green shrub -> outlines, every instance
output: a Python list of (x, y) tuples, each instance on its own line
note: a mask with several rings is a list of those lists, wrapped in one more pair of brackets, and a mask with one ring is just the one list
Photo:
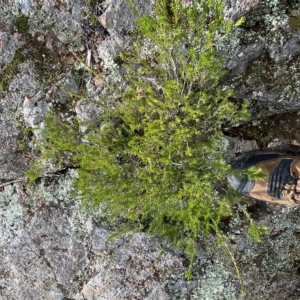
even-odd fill
[(134, 34), (130, 47), (120, 55), (119, 60), (126, 73), (127, 88), (117, 91), (120, 96), (110, 100), (102, 99), (100, 104), (106, 109), (101, 118), (101, 127), (91, 127), (81, 143), (77, 135), (79, 127), (62, 124), (54, 115), (47, 118), (44, 134), (46, 139), (41, 146), (42, 155), (29, 175), (33, 179), (42, 170), (41, 161), (52, 157), (59, 166), (65, 159), (77, 166), (79, 175), (76, 185), (80, 195), (87, 206), (101, 205), (106, 213), (113, 219), (121, 218), (125, 220), (123, 229), (128, 231), (146, 229), (148, 233), (160, 235), (194, 257), (196, 250), (195, 246), (198, 235), (218, 231), (221, 217), (231, 213), (232, 197), (226, 187), (220, 194), (215, 187), (220, 183), (227, 185), (226, 177), (231, 171), (230, 165), (225, 162), (223, 130), (249, 118), (246, 105), (238, 105), (229, 100), (234, 92), (223, 89), (218, 83), (224, 73), (220, 70), (223, 57), (217, 57), (215, 43), (219, 39), (228, 37), (234, 25), (224, 19), (222, 0), (204, 0), (194, 1), (191, 5), (184, 7), (181, 0), (156, 0), (155, 16), (144, 15), (136, 18), (137, 30)]

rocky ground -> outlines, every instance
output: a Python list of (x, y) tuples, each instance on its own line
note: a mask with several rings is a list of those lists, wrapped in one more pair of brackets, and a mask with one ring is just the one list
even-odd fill
[[(237, 199), (233, 216), (224, 220), (222, 226), (228, 237), (226, 244), (217, 248), (215, 235), (200, 239), (192, 280), (186, 281), (183, 276), (190, 261), (185, 255), (169, 246), (162, 252), (163, 243), (142, 233), (109, 241), (111, 226), (99, 210), (83, 211), (73, 191), (72, 182), (76, 176), (76, 170), (65, 170), (40, 179), (35, 186), (27, 186), (24, 181), (24, 173), (35, 156), (34, 146), (40, 137), (45, 113), (53, 111), (67, 119), (76, 114), (81, 119), (97, 119), (102, 110), (80, 98), (84, 89), (87, 97), (97, 99), (107, 92), (100, 77), (87, 72), (81, 60), (92, 66), (97, 73), (105, 75), (107, 81), (122, 83), (118, 65), (114, 60), (129, 38), (128, 34), (134, 26), (133, 17), (125, 0), (81, 1), (57, 0), (0, 0), (0, 217), (0, 299), (121, 299), (206, 299), (210, 300), (237, 299), (300, 299), (300, 212), (298, 207), (287, 207)], [(273, 149), (300, 154), (299, 78), (300, 30), (300, 7), (296, 1), (262, 0), (225, 0), (227, 16), (233, 19), (246, 15), (246, 22), (236, 30), (229, 40), (218, 45), (219, 51), (227, 56), (224, 66), (229, 72), (222, 80), (225, 87), (232, 87), (237, 91), (236, 100), (249, 100), (252, 114), (251, 122), (232, 129), (226, 133), (231, 156), (254, 149)], [(268, 232), (259, 243), (250, 243), (246, 236), (248, 223), (243, 214), (243, 208), (260, 224), (268, 227)], [(155, 1), (151, 0), (135, 0), (141, 12), (150, 13)], [(247, 296), (241, 296), (242, 287), (235, 270), (235, 262), (238, 267)]]

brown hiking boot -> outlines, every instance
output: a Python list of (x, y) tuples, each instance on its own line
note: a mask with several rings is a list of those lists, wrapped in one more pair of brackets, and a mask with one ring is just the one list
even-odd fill
[(263, 172), (267, 173), (267, 177), (263, 180), (249, 180), (246, 175), (242, 178), (232, 175), (228, 176), (228, 180), (233, 189), (245, 196), (259, 200), (282, 204), (300, 205), (300, 156), (292, 156), (284, 154), (274, 153), (260, 153), (246, 154), (235, 159), (232, 164), (232, 168), (235, 170), (245, 170), (249, 167), (254, 166), (262, 169)]

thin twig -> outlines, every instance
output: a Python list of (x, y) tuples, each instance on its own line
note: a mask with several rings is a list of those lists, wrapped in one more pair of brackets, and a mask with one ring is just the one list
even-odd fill
[(0, 184), (0, 188), (11, 184), (16, 182), (20, 182), (25, 180), (25, 178), (21, 178), (13, 180), (3, 183)]
[(177, 83), (179, 82), (178, 74), (177, 65), (173, 56), (172, 51), (171, 49), (169, 53), (169, 54), (171, 58), (172, 61), (174, 74), (176, 79)]
[(234, 265), (238, 279), (240, 284), (241, 290), (241, 295), (244, 296), (246, 295), (246, 293), (243, 286), (242, 278), (240, 273), (236, 262), (232, 253), (229, 248), (228, 244), (225, 241), (223, 237), (220, 233), (217, 233), (217, 234), (222, 241), (223, 244), (225, 245), (226, 249), (227, 250)]

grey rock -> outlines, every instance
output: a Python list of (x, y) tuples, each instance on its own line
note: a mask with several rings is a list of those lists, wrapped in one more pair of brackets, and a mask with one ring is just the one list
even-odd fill
[(89, 214), (79, 211), (80, 203), (75, 204), (70, 195), (72, 188), (72, 182), (76, 176), (76, 172), (72, 171), (58, 178), (42, 179), (39, 185), (26, 188), (23, 182), (5, 186), (4, 192), (0, 192), (0, 209), (1, 213), (0, 226), (0, 272), (4, 275), (0, 277), (1, 295), (7, 299), (14, 297), (21, 299), (61, 299), (65, 298), (78, 299), (134, 299), (171, 299), (165, 290), (165, 286), (170, 276), (182, 277), (185, 269), (182, 265), (184, 259), (179, 251), (174, 251), (171, 247), (166, 249), (160, 257), (162, 245), (155, 237), (150, 237), (143, 233), (137, 233), (130, 237), (124, 237), (113, 240), (108, 240), (110, 234), (109, 230), (93, 225), (91, 230), (87, 230), (89, 221)]
[(80, 242), (71, 238), (70, 233), (71, 227), (65, 215), (62, 215), (60, 210), (54, 207), (52, 208), (41, 209), (41, 211), (35, 215), (27, 225), (27, 232), (30, 232), (30, 237), (32, 241), (37, 243), (40, 256), (45, 260), (50, 268), (55, 273), (56, 283), (60, 285), (65, 289), (72, 285), (73, 277), (84, 262), (86, 258), (86, 250)]
[(300, 53), (300, 34), (296, 34), (291, 38), (281, 47), (277, 44), (273, 45), (272, 46), (269, 51), (270, 58), (276, 62), (277, 63), (287, 62)]
[(74, 77), (70, 72), (69, 74), (67, 74), (62, 83), (58, 82), (57, 85), (60, 85), (60, 83), (65, 91), (66, 89), (66, 92), (62, 90), (61, 89), (58, 93), (58, 101), (62, 104), (66, 104), (67, 100), (71, 97), (70, 94), (75, 93), (73, 94), (78, 94), (79, 90), (79, 87)]
[[(74, 51), (82, 49), (81, 42), (81, 8), (79, 0), (71, 1), (65, 0), (56, 5), (56, 2), (44, 0), (40, 2), (41, 9), (36, 9), (31, 11), (29, 20), (30, 28), (29, 33), (32, 35), (43, 35), (48, 42), (53, 44), (51, 48), (61, 52), (62, 49), (67, 47), (69, 50)], [(51, 40), (45, 35), (53, 36)]]
[(44, 115), (46, 114), (48, 110), (48, 106), (46, 101), (42, 99), (41, 95), (37, 95), (36, 97), (32, 98), (30, 98), (26, 97), (23, 103), (23, 107), (24, 117), (25, 121), (30, 127), (35, 128), (41, 123), (43, 122)]
[[(55, 29), (57, 32), (57, 36), (60, 41), (65, 44), (70, 42), (70, 40), (73, 44), (75, 42), (79, 42), (80, 35), (79, 37), (78, 32), (80, 31), (81, 9), (80, 2), (78, 1), (70, 1), (72, 2), (67, 2), (67, 6), (68, 8), (64, 11), (60, 12), (57, 16), (57, 18), (55, 24)], [(70, 11), (67, 10), (69, 9)]]
[(260, 4), (260, 0), (222, 0), (225, 5), (225, 15), (229, 18), (235, 20), (236, 20), (242, 16), (246, 15), (251, 9), (253, 9)]
[[(7, 297), (16, 295), (21, 299), (35, 299), (43, 297), (45, 299), (55, 299), (59, 294), (61, 298), (63, 294), (61, 288), (56, 287), (60, 284), (62, 288), (66, 288), (72, 285), (72, 279), (76, 271), (78, 264), (85, 255), (80, 246), (70, 240), (70, 244), (65, 248), (60, 245), (60, 241), (64, 238), (60, 232), (52, 233), (50, 223), (46, 221), (48, 229), (45, 236), (41, 226), (45, 219), (37, 223), (40, 228), (31, 234), (27, 231), (22, 230), (16, 233), (16, 237), (12, 241), (5, 255), (0, 258), (1, 262), (14, 276), (6, 280), (7, 284), (5, 291)], [(51, 242), (44, 244), (45, 240), (53, 240), (54, 244), (52, 246)], [(57, 216), (51, 213), (47, 215), (56, 218)], [(58, 224), (62, 220), (58, 218), (55, 223)], [(37, 284), (32, 285), (33, 281)], [(55, 298), (52, 294), (56, 294)]]
[[(87, 262), (87, 247), (82, 244), (80, 238), (72, 233), (72, 228), (67, 215), (67, 205), (72, 201), (69, 197), (70, 187), (70, 177), (67, 176), (54, 187), (44, 182), (41, 186), (33, 187), (25, 190), (25, 186), (21, 184), (9, 185), (0, 194), (1, 218), (0, 226), (1, 230), (0, 243), (0, 263), (3, 276), (0, 277), (1, 295), (5, 299), (62, 299), (66, 296), (65, 289), (71, 291), (74, 286), (74, 277), (80, 276), (83, 267)], [(48, 202), (42, 202), (43, 195), (48, 198)], [(31, 217), (27, 210), (31, 206)]]
[(228, 136), (224, 136), (228, 144), (227, 145), (226, 149), (230, 157), (231, 157), (237, 154), (238, 153), (243, 153), (257, 150), (259, 149), (256, 141), (254, 140), (242, 140)]
[(238, 244), (238, 251), (242, 252), (246, 249), (248, 242), (246, 239), (242, 238), (243, 239), (239, 239)]
[(83, 287), (82, 292), (83, 299), (97, 299), (101, 297), (109, 299), (170, 299), (166, 292), (164, 291), (164, 287), (170, 274), (179, 273), (182, 268), (182, 259), (169, 250), (165, 250), (160, 258), (161, 245), (155, 238), (150, 237), (143, 233), (136, 233), (130, 238), (123, 238), (116, 241), (106, 242), (110, 232), (99, 228), (96, 228), (92, 236), (92, 251), (97, 254), (103, 256), (109, 255), (111, 259), (101, 266), (96, 276), (94, 277)]
[[(159, 259), (162, 244), (155, 238), (139, 232), (131, 236), (109, 241), (110, 230), (105, 227), (105, 215), (101, 215), (101, 210), (86, 212), (81, 209), (79, 200), (73, 198), (71, 182), (77, 177), (69, 172), (60, 176), (42, 178), (36, 186), (29, 187), (20, 182), (0, 188), (0, 299), (8, 299), (159, 299), (231, 299), (242, 299), (239, 293), (240, 285), (226, 249), (217, 247), (215, 236), (201, 237), (194, 266), (194, 278), (188, 283), (183, 277), (189, 261), (182, 252), (168, 247)], [(286, 21), (288, 17), (281, 1), (266, 1), (258, 7), (258, 0), (225, 0), (227, 17), (235, 19), (249, 11), (249, 22), (247, 30), (240, 27), (227, 48), (228, 58), (223, 66), (229, 70), (226, 85), (239, 91), (237, 98), (252, 101), (252, 112), (264, 113), (285, 112), (290, 109), (299, 109), (299, 65), (295, 59), (299, 53), (298, 34), (290, 34)], [(248, 222), (238, 210), (232, 217), (228, 232), (230, 238), (228, 246), (240, 270), (248, 294), (245, 299), (299, 299), (298, 285), (299, 237), (299, 209), (257, 204), (256, 216), (260, 224), (269, 226), (269, 231), (260, 244), (248, 244), (246, 234)], [(68, 104), (69, 95), (58, 90), (61, 85), (73, 93), (80, 93), (79, 87), (70, 70), (71, 66), (62, 71), (58, 79), (50, 83), (38, 80), (41, 75), (30, 60), (19, 65), (6, 91), (0, 97), (0, 179), (5, 181), (23, 176), (31, 158), (29, 153), (20, 151), (18, 144), (26, 127), (42, 127), (44, 115), (58, 103), (64, 105)], [(37, 38), (43, 46), (61, 56), (69, 51), (82, 51), (80, 23), (83, 11), (86, 15), (91, 10), (79, 1), (40, 1), (38, 10), (31, 0), (2, 1), (0, 13), (1, 20), (0, 35), (0, 67), (11, 61), (17, 48), (26, 44), (24, 36), (11, 33), (14, 17), (19, 15), (20, 11), (28, 16), (30, 28), (28, 34)], [(92, 50), (94, 67), (103, 62), (102, 68), (107, 81), (123, 85), (122, 69), (113, 61), (129, 40), (129, 34), (134, 27), (134, 21), (125, 0), (106, 0), (103, 6), (105, 12), (100, 16), (96, 16), (110, 34), (96, 42)], [(75, 111), (80, 120), (100, 122), (102, 110), (99, 105), (81, 99), (70, 109)], [(110, 91), (90, 74), (84, 74), (88, 96), (97, 102), (102, 95), (110, 95)], [(225, 143), (234, 156), (235, 152), (257, 149), (254, 142), (248, 143), (230, 139)], [(151, 14), (154, 1), (136, 1), (139, 11)], [(284, 145), (288, 141), (277, 139), (269, 147)], [(254, 24), (262, 24), (260, 28), (253, 30)], [(263, 55), (268, 51), (271, 62)], [(92, 221), (102, 219), (95, 225)], [(35, 131), (36, 138), (42, 137)]]
[[(118, 84), (120, 87), (125, 86), (121, 76), (122, 71), (118, 65), (114, 61), (114, 60), (122, 49), (126, 46), (130, 39), (130, 34), (133, 30), (135, 25), (133, 14), (127, 2), (123, 0), (108, 0), (106, 3), (106, 11), (98, 18), (103, 27), (106, 28), (110, 36), (97, 46), (96, 50), (97, 56), (95, 59), (96, 61), (100, 59), (103, 61), (105, 71), (107, 76), (106, 80), (111, 84)], [(154, 4), (154, 0), (148, 0), (144, 1), (140, 0), (134, 0), (137, 9), (139, 14), (151, 14)]]
[(13, 186), (6, 186), (3, 192), (0, 193), (0, 215), (1, 219), (0, 224), (0, 241), (8, 240), (14, 236), (15, 232), (21, 229), (24, 222), (22, 218), (23, 214), (22, 200), (21, 196), (15, 193)]
[(3, 180), (7, 181), (16, 179), (21, 178), (25, 177), (24, 176), (25, 171), (27, 171), (31, 161), (32, 161), (32, 157), (24, 157), (23, 155), (19, 154), (7, 154), (5, 160), (6, 161), (1, 164), (0, 165), (0, 179)]
[(123, 48), (114, 38), (109, 37), (102, 43), (97, 47), (97, 51), (99, 58), (103, 60), (104, 62), (104, 66), (106, 70), (110, 70), (112, 67), (116, 67), (116, 64), (114, 63), (114, 59), (119, 53)]
[[(107, 29), (111, 36), (113, 36), (119, 43), (118, 39), (123, 40), (124, 37), (133, 30), (134, 26), (134, 19), (133, 14), (126, 1), (122, 0), (107, 0), (106, 2), (107, 6), (105, 12), (101, 15), (100, 20), (101, 24)], [(137, 9), (139, 14), (151, 14), (151, 9), (153, 8), (154, 2), (153, 0), (134, 0)]]
[(103, 228), (95, 228), (95, 229), (92, 235), (92, 245), (91, 249), (96, 255), (100, 255), (107, 254), (107, 241), (110, 235), (110, 232), (107, 230)]
[[(224, 78), (230, 81), (225, 83), (238, 92), (238, 99), (248, 100), (251, 105), (251, 112), (253, 112), (253, 117), (258, 119), (265, 116), (278, 114), (284, 111), (296, 111), (298, 108), (300, 86), (298, 76), (299, 64), (296, 58), (298, 54), (298, 34), (293, 33), (290, 28), (289, 17), (286, 12), (286, 3), (274, 1), (263, 1), (255, 9), (249, 12), (245, 26), (247, 29), (240, 27), (238, 36), (232, 36), (233, 40), (230, 44), (237, 45), (238, 43), (243, 44), (263, 43), (265, 51), (252, 62), (248, 66), (247, 70), (238, 76), (234, 77), (230, 80), (230, 75)], [(235, 69), (238, 60), (234, 59), (232, 65)]]
[(44, 124), (44, 117), (49, 110), (47, 102), (43, 99), (43, 97), (42, 93), (38, 93), (38, 94), (31, 98), (25, 97), (23, 104), (23, 108), (24, 120), (28, 126), (34, 129), (33, 132), (37, 139), (42, 139), (42, 135), (41, 130), (43, 128)]
[[(57, 50), (58, 53), (63, 53), (67, 47), (72, 50), (76, 50), (80, 46), (80, 31), (81, 7), (78, 1), (64, 1), (57, 5), (53, 2), (43, 1), (40, 4), (42, 9), (35, 10), (32, 1), (15, 0), (8, 6), (5, 1), (1, 1), (1, 8), (0, 15), (1, 19), (0, 34), (0, 64), (2, 66), (11, 62), (14, 56), (16, 49), (22, 46), (24, 49), (23, 53), (28, 60), (19, 65), (8, 86), (8, 92), (1, 95), (0, 104), (0, 141), (1, 143), (0, 154), (2, 158), (0, 169), (0, 179), (8, 180), (24, 176), (24, 172), (28, 169), (31, 156), (30, 151), (30, 141), (22, 138), (28, 134), (24, 132), (25, 126), (40, 129), (43, 127), (43, 120), (44, 116), (49, 110), (49, 103), (54, 102), (54, 99), (63, 103), (66, 101), (66, 94), (62, 93), (61, 94), (53, 93), (46, 96), (46, 92), (53, 88), (42, 80), (43, 75), (31, 60), (32, 44), (28, 45), (28, 38), (27, 34), (38, 36), (39, 41), (45, 41), (45, 46), (52, 51)], [(28, 15), (29, 32), (24, 35), (12, 33), (14, 19), (20, 12)], [(73, 92), (78, 92), (78, 87), (75, 81), (68, 74), (64, 76), (66, 78), (65, 87)], [(40, 130), (34, 130), (33, 133), (37, 138), (41, 138), (41, 134)], [(45, 35), (49, 34), (44, 39), (41, 30), (42, 29)], [(40, 45), (35, 40), (37, 48)]]
[(84, 121), (99, 122), (99, 119), (101, 115), (102, 112), (103, 114), (103, 109), (97, 102), (85, 101), (83, 98), (76, 103), (75, 110), (79, 119), (84, 122)]
[(167, 300), (171, 299), (170, 297), (159, 284), (158, 286), (156, 286), (152, 287), (152, 291), (150, 293), (145, 299), (148, 300), (157, 300), (155, 299)]
[[(18, 153), (23, 143), (21, 142), (22, 136), (21, 131), (15, 119), (15, 115), (14, 110), (10, 111), (3, 102), (2, 106), (0, 102), (0, 108), (2, 108), (2, 112), (0, 115), (0, 159), (0, 180), (9, 180), (21, 177), (24, 175), (24, 171), (27, 170), (30, 159), (30, 156), (24, 156), (20, 153)], [(26, 145), (23, 146), (26, 147)]]
[[(25, 128), (25, 123), (23, 115), (22, 106), (23, 101), (27, 95), (30, 97), (34, 96), (38, 91), (39, 87), (38, 83), (35, 79), (34, 71), (26, 62), (19, 66), (19, 72), (13, 77), (9, 84), (7, 93), (0, 96), (0, 145), (0, 155), (3, 159), (0, 165), (0, 179), (9, 180), (24, 176), (24, 172), (28, 169), (30, 160), (31, 160), (29, 149), (29, 140), (25, 139), (27, 133), (23, 131)], [(31, 111), (41, 109), (33, 106)], [(25, 113), (29, 117), (30, 114), (28, 108)], [(34, 120), (29, 118), (32, 127)], [(14, 47), (11, 49), (15, 50)]]
[(251, 62), (260, 56), (264, 48), (264, 44), (262, 43), (256, 43), (241, 48), (238, 55), (228, 59), (223, 63), (222, 67), (228, 70), (228, 72), (223, 80), (224, 81), (228, 80), (233, 77), (238, 76), (244, 73)]
[(281, 137), (279, 137), (275, 139), (271, 140), (267, 146), (268, 149), (272, 150), (277, 149), (275, 150), (288, 151), (289, 145), (289, 141)]
[[(8, 32), (2, 32), (0, 29), (0, 64), (2, 65), (11, 61), (13, 58), (16, 48), (20, 47), (23, 43), (18, 37), (13, 35)], [(8, 27), (11, 26), (10, 22), (6, 21), (5, 25)], [(7, 29), (9, 28), (5, 28), (3, 29)]]
[(33, 0), (14, 0), (14, 1), (18, 6), (20, 10), (23, 14), (27, 15), (31, 9), (34, 5)]

